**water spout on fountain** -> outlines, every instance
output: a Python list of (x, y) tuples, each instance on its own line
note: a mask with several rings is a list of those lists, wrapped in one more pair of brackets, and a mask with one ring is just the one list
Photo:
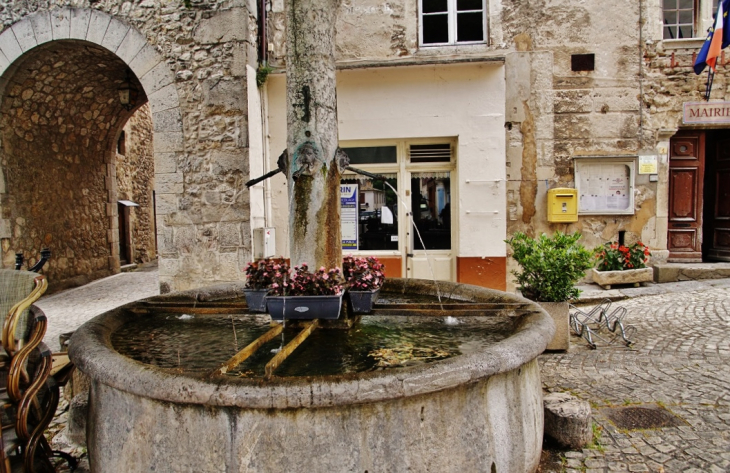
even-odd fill
[(444, 311), (441, 294), (431, 261), (427, 251), (426, 246), (418, 228), (415, 223), (412, 212), (410, 211), (406, 202), (401, 197), (393, 186), (385, 180), (384, 183), (393, 191), (397, 198), (403, 205), (411, 225), (415, 232), (423, 248), (424, 253), (426, 256), (426, 261), (428, 265), (430, 273), (436, 289), (436, 293), (442, 313)]

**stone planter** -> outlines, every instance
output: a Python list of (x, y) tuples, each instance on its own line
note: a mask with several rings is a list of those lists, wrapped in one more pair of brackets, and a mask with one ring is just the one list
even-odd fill
[(367, 314), (371, 312), (374, 304), (378, 297), (380, 290), (379, 288), (371, 291), (356, 291), (348, 290), (347, 292), (352, 308), (354, 314)]
[(338, 319), (341, 309), (343, 294), (338, 295), (308, 296), (270, 296), (266, 298), (268, 311), (273, 320), (290, 320), (295, 319), (302, 320), (323, 319), (334, 320)]
[(632, 284), (638, 288), (641, 282), (649, 282), (653, 281), (653, 268), (649, 267), (650, 268), (633, 269), (617, 271), (598, 271), (594, 268), (592, 271), (592, 277), (594, 282), (606, 290), (611, 289), (611, 285)]
[(254, 313), (266, 313), (266, 297), (268, 293), (269, 289), (243, 289), (244, 293), (249, 312)]
[(546, 350), (565, 351), (569, 350), (570, 346), (569, 308), (568, 302), (536, 302), (552, 317), (556, 329), (553, 338), (547, 345)]

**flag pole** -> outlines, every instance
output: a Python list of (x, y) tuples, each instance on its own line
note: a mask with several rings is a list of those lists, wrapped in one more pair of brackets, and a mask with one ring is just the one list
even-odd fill
[(708, 71), (708, 78), (706, 88), (705, 98), (709, 103), (711, 92), (714, 76), (714, 70), (711, 66)]

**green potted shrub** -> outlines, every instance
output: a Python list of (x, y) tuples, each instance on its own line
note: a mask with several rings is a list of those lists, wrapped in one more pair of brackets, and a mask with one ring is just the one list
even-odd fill
[(606, 243), (596, 249), (597, 266), (592, 269), (592, 277), (594, 282), (605, 289), (610, 289), (613, 284), (632, 284), (637, 287), (642, 282), (648, 282), (653, 280), (653, 268), (645, 266), (651, 255), (649, 248), (640, 241), (629, 245), (621, 245), (615, 242)]
[(523, 296), (540, 303), (543, 308), (552, 316), (556, 324), (556, 335), (546, 349), (555, 350), (567, 350), (569, 346), (568, 302), (577, 298), (581, 291), (575, 287), (575, 283), (585, 276), (585, 271), (593, 266), (593, 252), (583, 247), (578, 241), (581, 237), (581, 233), (567, 234), (558, 231), (550, 238), (544, 233), (535, 239), (520, 232), (515, 233), (513, 237), (506, 241), (512, 248), (512, 257), (520, 266), (520, 271), (512, 271), (516, 279)]

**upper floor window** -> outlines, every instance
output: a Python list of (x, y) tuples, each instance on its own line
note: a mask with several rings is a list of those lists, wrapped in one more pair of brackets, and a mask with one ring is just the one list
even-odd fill
[(718, 0), (663, 0), (663, 39), (686, 39), (690, 38), (703, 37), (706, 30), (712, 23), (712, 16), (717, 12)]
[(420, 18), (421, 22), (420, 37), (422, 45), (448, 45), (468, 43), (478, 43), (485, 42), (486, 37), (485, 33), (486, 27), (485, 0), (420, 0)]

